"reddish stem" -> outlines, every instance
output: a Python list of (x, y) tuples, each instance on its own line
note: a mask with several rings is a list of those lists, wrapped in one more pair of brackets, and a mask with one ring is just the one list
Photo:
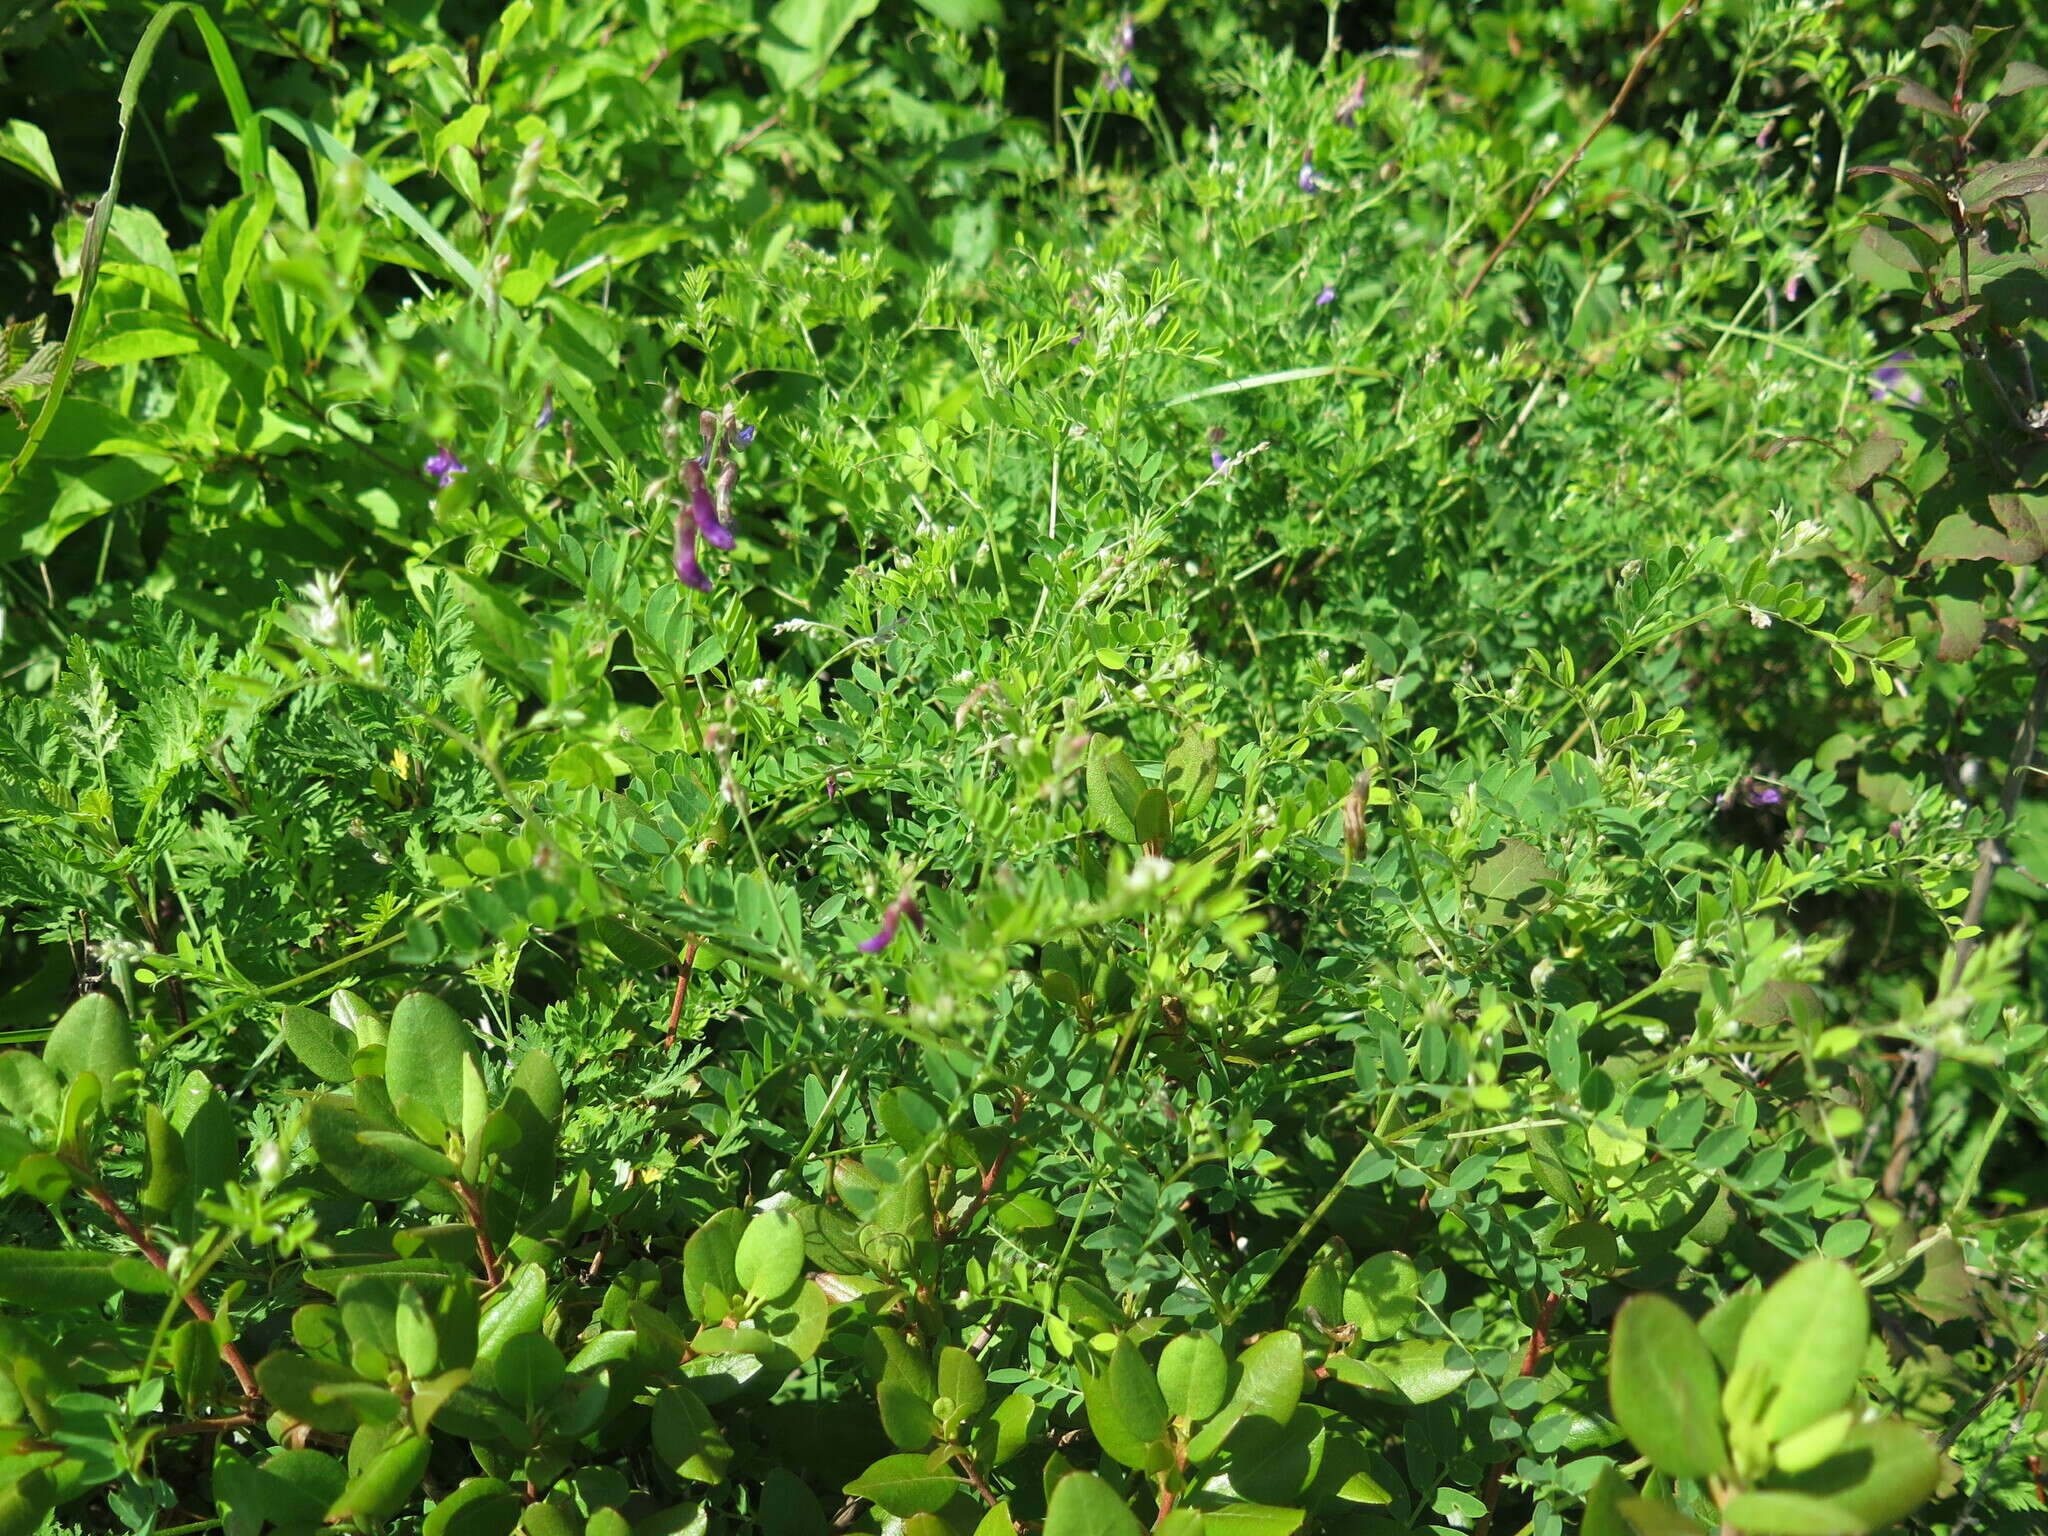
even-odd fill
[[(105, 1188), (95, 1183), (84, 1186), (85, 1195), (107, 1215), (153, 1267), (168, 1275), (170, 1267), (165, 1256), (143, 1229), (122, 1209)], [(253, 1374), (234, 1343), (230, 1341), (220, 1344), (220, 1357), (235, 1375), (245, 1397), (256, 1398), (261, 1396)], [(197, 1320), (210, 1325), (215, 1321), (215, 1314), (208, 1304), (194, 1293), (187, 1291), (182, 1296), (185, 1305)]]
[[(1548, 1347), (1550, 1331), (1561, 1299), (1555, 1291), (1548, 1291), (1539, 1305), (1518, 1377), (1527, 1378), (1535, 1376)], [(1482, 1491), (1485, 1514), (1475, 1529), (1474, 1536), (1489, 1536), (1507, 1464), (1505, 1459), (1490, 1466)]]
[(693, 935), (686, 943), (676, 984), (665, 1039), (665, 1049), (671, 1052), (676, 1048), (680, 1017), (689, 985), (692, 978), (694, 961), (700, 941)]
[(500, 1264), (489, 1237), (485, 1214), (479, 1192), (460, 1179), (453, 1182), (453, 1189), (473, 1230), (487, 1288), (494, 1289), (501, 1283)]

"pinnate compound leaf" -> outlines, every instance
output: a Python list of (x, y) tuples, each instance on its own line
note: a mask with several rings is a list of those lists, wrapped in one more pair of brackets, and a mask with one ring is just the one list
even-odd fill
[(1729, 1462), (1720, 1419), (1720, 1375), (1710, 1350), (1692, 1320), (1674, 1302), (1657, 1295), (1638, 1295), (1623, 1305), (1614, 1324), (1609, 1367), (1610, 1397), (1615, 1418), (1637, 1448), (1662, 1474), (1695, 1479), (1727, 1472)]

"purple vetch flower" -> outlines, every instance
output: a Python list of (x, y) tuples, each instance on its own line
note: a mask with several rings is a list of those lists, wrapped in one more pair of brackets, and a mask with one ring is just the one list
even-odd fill
[(1326, 306), (1334, 302), (1339, 297), (1334, 285), (1325, 284), (1316, 296), (1313, 302), (1317, 306)]
[(735, 422), (732, 434), (732, 440), (735, 447), (744, 449), (750, 446), (755, 437), (757, 428), (753, 425)]
[(677, 578), (682, 584), (700, 592), (709, 593), (712, 589), (711, 583), (698, 563), (696, 551), (697, 529), (689, 516), (679, 510), (674, 521), (674, 570)]
[(1229, 457), (1219, 448), (1212, 448), (1211, 455), (1212, 471), (1220, 473), (1227, 469)]
[(721, 550), (732, 550), (736, 543), (735, 535), (719, 518), (718, 511), (706, 482), (704, 468), (701, 462), (693, 459), (683, 464), (682, 477), (689, 494), (689, 507), (696, 529), (710, 545)]
[(548, 385), (545, 391), (543, 406), (534, 425), (536, 431), (546, 428), (553, 419), (555, 413), (553, 385)]
[(1919, 384), (1906, 369), (1915, 360), (1909, 351), (1894, 351), (1874, 371), (1870, 393), (1873, 400), (1878, 401), (1895, 398), (1909, 404), (1918, 405), (1924, 399), (1924, 392)]
[(923, 919), (914, 897), (907, 894), (900, 896), (885, 909), (881, 925), (873, 935), (859, 942), (857, 947), (864, 953), (878, 954), (888, 947), (896, 937), (901, 919), (908, 916), (916, 930), (923, 933)]
[(1737, 785), (1738, 795), (1744, 804), (1753, 808), (1765, 808), (1781, 806), (1786, 795), (1781, 787), (1753, 776), (1745, 776)]
[(1137, 30), (1134, 18), (1127, 14), (1122, 20), (1117, 33), (1117, 45), (1121, 53), (1127, 56), (1135, 52)]
[(1305, 153), (1297, 179), (1297, 186), (1303, 194), (1314, 194), (1319, 191), (1321, 185), (1310, 154)]
[(1116, 86), (1126, 91), (1135, 90), (1136, 86), (1135, 76), (1131, 66), (1126, 62), (1121, 67), (1115, 79)]
[(437, 446), (437, 451), (423, 464), (423, 471), (435, 480), (438, 486), (444, 488), (452, 484), (455, 477), (467, 473), (467, 467), (446, 446)]

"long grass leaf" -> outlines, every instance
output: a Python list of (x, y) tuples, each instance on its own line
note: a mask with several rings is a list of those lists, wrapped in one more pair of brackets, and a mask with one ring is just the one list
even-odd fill
[(118, 135), (108, 186), (89, 218), (80, 251), (79, 282), (62, 349), (59, 353), (47, 394), (23, 444), (0, 479), (0, 496), (5, 494), (27, 468), (50, 429), (64, 397), (88, 330), (90, 308), (102, 259), (106, 236), (117, 201), (130, 135), (132, 117), (142, 83), (157, 48), (172, 19), (189, 7), (187, 0), (175, 0), (154, 15), (144, 30), (123, 80), (118, 99)]

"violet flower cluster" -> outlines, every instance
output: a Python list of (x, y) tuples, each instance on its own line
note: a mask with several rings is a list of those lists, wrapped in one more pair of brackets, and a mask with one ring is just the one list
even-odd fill
[(860, 941), (857, 946), (864, 953), (877, 954), (886, 949), (896, 938), (901, 920), (907, 916), (918, 933), (923, 933), (923, 918), (914, 896), (906, 893), (897, 897), (885, 910), (880, 927), (873, 935)]
[[(682, 494), (674, 494), (674, 480), (658, 482), (659, 490), (669, 492), (676, 508), (673, 525), (673, 567), (678, 581), (703, 593), (713, 587), (698, 558), (698, 538), (719, 550), (732, 550), (737, 542), (728, 520), (739, 470), (734, 454), (745, 449), (754, 439), (755, 427), (738, 422), (730, 405), (723, 412), (701, 411), (699, 421), (703, 452), (679, 464), (675, 474)], [(679, 395), (673, 388), (665, 399), (663, 438), (672, 462), (680, 458)]]
[(425, 474), (432, 478), (438, 487), (445, 488), (452, 484), (455, 478), (468, 472), (467, 467), (447, 446), (437, 446), (436, 452), (426, 460), (422, 467)]

